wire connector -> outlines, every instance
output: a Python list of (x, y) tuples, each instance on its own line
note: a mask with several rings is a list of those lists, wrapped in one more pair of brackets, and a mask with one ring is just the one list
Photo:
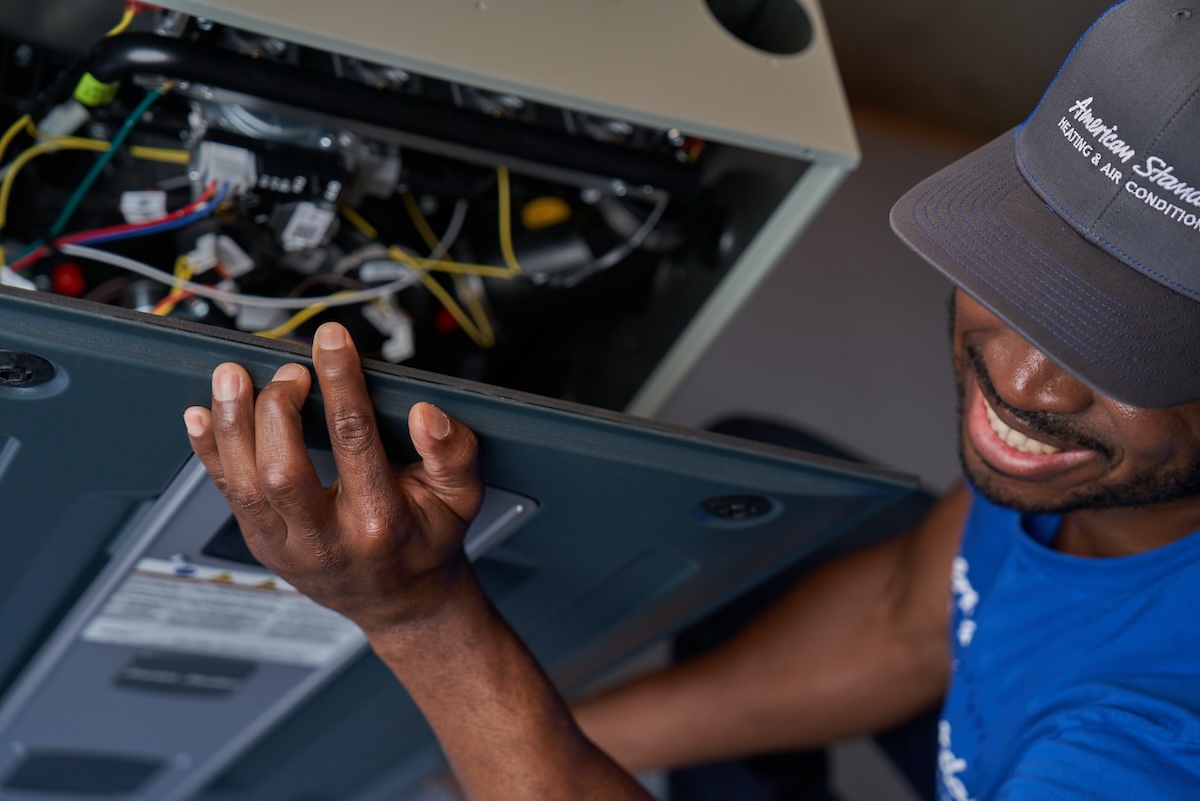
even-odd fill
[(219, 184), (227, 184), (231, 195), (235, 195), (253, 188), (257, 181), (257, 160), (254, 153), (246, 149), (206, 140), (199, 145), (195, 162), (195, 171), (198, 175), (198, 184), (204, 188), (214, 181)]
[(382, 345), (381, 354), (386, 361), (397, 364), (412, 358), (416, 353), (413, 325), (408, 315), (391, 303), (381, 301), (364, 305), (361, 310), (362, 316), (381, 333), (388, 337)]
[(0, 286), (5, 286), (37, 291), (38, 287), (34, 282), (19, 275), (6, 265), (0, 265)]

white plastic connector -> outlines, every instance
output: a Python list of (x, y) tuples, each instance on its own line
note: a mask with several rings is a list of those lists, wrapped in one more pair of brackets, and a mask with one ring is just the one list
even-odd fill
[(167, 197), (166, 192), (159, 190), (137, 190), (123, 192), (120, 201), (120, 209), (126, 223), (133, 224), (148, 222), (160, 219), (167, 215)]
[(200, 144), (197, 154), (195, 166), (199, 176), (201, 185), (205, 186), (214, 181), (219, 185), (227, 184), (232, 195), (255, 187), (257, 180), (257, 161), (254, 153), (246, 149), (215, 142), (205, 141)]
[(77, 100), (72, 98), (59, 104), (49, 111), (43, 119), (37, 122), (38, 140), (43, 141), (62, 136), (69, 136), (74, 134), (92, 118), (89, 109)]
[(415, 356), (415, 340), (412, 322), (408, 315), (390, 303), (370, 303), (362, 307), (363, 317), (382, 333), (389, 336), (382, 345), (382, 357), (390, 363), (400, 363)]
[(37, 286), (34, 282), (19, 275), (15, 272), (5, 265), (0, 265), (0, 285), (5, 286), (37, 291)]
[(214, 268), (218, 263), (218, 248), (217, 235), (210, 233), (200, 235), (193, 248), (187, 255), (188, 261), (196, 275), (204, 273)]
[(217, 260), (227, 277), (236, 278), (245, 275), (254, 269), (255, 265), (254, 261), (238, 243), (229, 236), (223, 234), (216, 237), (216, 252)]
[[(239, 305), (228, 300), (213, 299), (213, 301), (227, 316), (236, 317), (240, 308)], [(227, 293), (235, 294), (241, 291), (236, 282), (231, 279), (224, 279), (217, 283), (216, 288)]]

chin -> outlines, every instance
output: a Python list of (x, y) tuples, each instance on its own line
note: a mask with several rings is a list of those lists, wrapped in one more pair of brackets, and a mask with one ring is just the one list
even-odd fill
[(1025, 514), (1062, 514), (1083, 510), (1143, 508), (1185, 499), (1200, 498), (1200, 462), (1178, 470), (1159, 470), (1116, 484), (1091, 483), (1064, 488), (1017, 479), (1002, 474), (982, 461), (977, 454), (968, 454), (960, 439), (959, 456), (964, 473), (977, 492), (995, 504)]

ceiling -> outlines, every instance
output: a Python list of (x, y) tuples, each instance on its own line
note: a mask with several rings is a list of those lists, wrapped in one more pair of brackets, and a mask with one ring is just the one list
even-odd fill
[(1022, 121), (1031, 112), (1071, 48), (1093, 20), (1113, 4), (1113, 0), (1006, 0), (1002, 2), (979, 2), (973, 0), (824, 0), (822, 5), (849, 98), (854, 106), (894, 113), (966, 133), (994, 136)]

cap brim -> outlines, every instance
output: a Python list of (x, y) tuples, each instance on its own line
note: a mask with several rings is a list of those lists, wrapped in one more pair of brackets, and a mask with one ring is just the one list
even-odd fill
[(905, 243), (1069, 372), (1100, 392), (1128, 405), (1162, 409), (1200, 399), (1200, 303), (1160, 285), (1087, 240), (1053, 211), (1031, 188), (1017, 168), (1012, 130), (919, 184), (896, 203), (891, 212), (892, 227)]

